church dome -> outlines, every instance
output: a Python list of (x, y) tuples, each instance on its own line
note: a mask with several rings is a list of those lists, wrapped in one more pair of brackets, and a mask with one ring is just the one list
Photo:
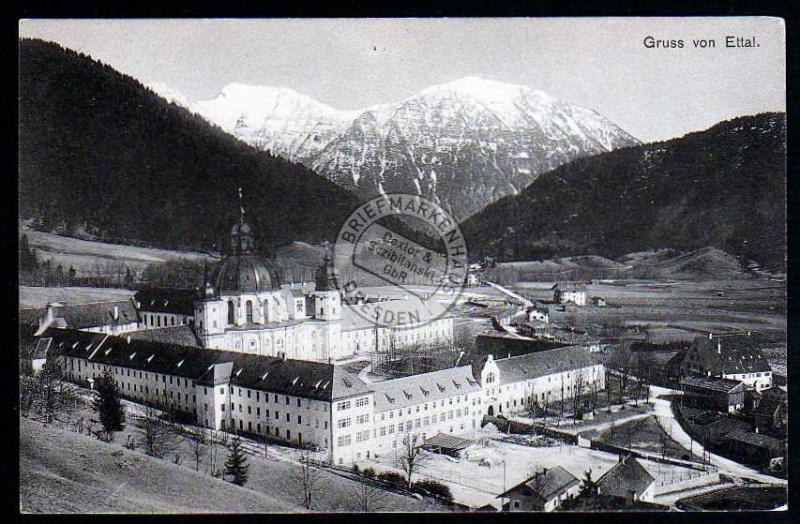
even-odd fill
[(276, 290), (280, 290), (280, 283), (262, 259), (255, 255), (232, 255), (225, 258), (217, 272), (215, 280), (217, 293), (224, 294), (250, 293)]

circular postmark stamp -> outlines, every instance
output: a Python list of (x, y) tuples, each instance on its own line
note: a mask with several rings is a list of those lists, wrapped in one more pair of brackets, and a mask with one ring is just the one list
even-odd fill
[(419, 195), (403, 194), (385, 194), (362, 203), (348, 218), (338, 233), (334, 249), (334, 264), (339, 275), (343, 276), (342, 297), (360, 317), (380, 327), (399, 329), (408, 329), (443, 318), (455, 304), (465, 285), (469, 266), (466, 243), (457, 221), (438, 204)]

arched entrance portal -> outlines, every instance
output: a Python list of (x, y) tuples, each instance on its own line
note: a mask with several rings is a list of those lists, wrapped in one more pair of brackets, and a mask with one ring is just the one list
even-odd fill
[(494, 416), (494, 407), (491, 405), (490, 405), (487, 413), (490, 417)]

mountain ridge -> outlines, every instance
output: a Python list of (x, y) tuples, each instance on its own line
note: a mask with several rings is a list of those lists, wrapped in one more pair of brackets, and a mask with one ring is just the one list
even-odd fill
[(785, 214), (786, 192), (786, 122), (784, 113), (765, 113), (724, 121), (706, 130), (689, 134), (677, 139), (627, 148), (573, 161), (543, 175), (517, 196), (505, 197), (461, 224), (473, 256), (491, 255), (503, 260), (539, 259), (588, 252), (613, 258), (632, 252), (663, 248), (689, 250), (712, 246), (740, 257), (756, 260), (783, 269), (786, 263)]
[[(288, 88), (227, 84), (214, 99), (194, 103), (194, 111), (249, 144), (305, 165), (363, 198), (391, 192), (416, 193), (432, 199), (462, 220), (503, 196), (517, 193), (542, 173), (573, 159), (639, 143), (636, 139), (595, 111), (565, 102), (530, 87), (474, 77), (467, 77), (445, 84), (430, 86), (398, 102), (376, 105), (357, 110), (338, 110)], [(269, 94), (259, 100), (253, 93)]]

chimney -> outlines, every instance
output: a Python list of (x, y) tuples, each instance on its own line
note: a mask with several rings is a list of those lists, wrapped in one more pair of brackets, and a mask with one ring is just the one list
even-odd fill
[(709, 332), (708, 335), (709, 340), (712, 340), (713, 336), (713, 333), (711, 332)]
[(113, 318), (115, 321), (119, 320), (119, 308), (117, 304), (115, 304), (114, 307), (113, 314)]
[(755, 428), (755, 434), (759, 434), (759, 429), (757, 425)]
[(548, 471), (548, 468), (544, 467), (542, 470), (542, 476), (546, 476)]
[(718, 338), (717, 349), (718, 354), (721, 354), (721, 340), (719, 339)]

